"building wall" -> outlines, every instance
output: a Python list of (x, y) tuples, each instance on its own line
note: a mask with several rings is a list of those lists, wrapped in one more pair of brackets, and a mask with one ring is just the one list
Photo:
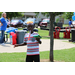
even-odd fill
[(64, 18), (64, 24), (69, 24), (69, 19), (65, 20)]
[[(61, 20), (63, 23), (64, 24), (68, 24), (69, 23), (69, 19), (65, 19), (61, 18)], [(60, 17), (60, 15), (59, 15), (55, 17), (55, 22), (56, 20), (56, 19)]]
[(32, 17), (35, 18), (36, 17), (36, 20), (41, 21), (41, 19), (47, 18), (45, 14), (45, 16), (41, 14), (41, 13), (40, 11), (37, 17), (35, 16), (37, 15), (33, 12), (26, 12), (24, 15), (25, 21), (28, 17)]
[(45, 14), (45, 16), (40, 13), (42, 12), (39, 12), (39, 14), (36, 19), (39, 21), (41, 21), (41, 19), (47, 18)]

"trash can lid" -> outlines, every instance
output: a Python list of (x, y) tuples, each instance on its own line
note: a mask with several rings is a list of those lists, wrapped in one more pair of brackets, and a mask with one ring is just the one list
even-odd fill
[(15, 30), (15, 32), (28, 32), (25, 30)]
[(75, 29), (71, 29), (71, 30), (75, 30)]

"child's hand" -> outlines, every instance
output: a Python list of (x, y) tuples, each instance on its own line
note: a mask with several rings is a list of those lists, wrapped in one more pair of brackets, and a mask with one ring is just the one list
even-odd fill
[(36, 39), (39, 43), (40, 39), (40, 38), (36, 38)]
[(40, 45), (41, 43), (40, 38), (36, 38), (36, 39), (39, 43)]
[(14, 48), (19, 46), (16, 44), (15, 43)]

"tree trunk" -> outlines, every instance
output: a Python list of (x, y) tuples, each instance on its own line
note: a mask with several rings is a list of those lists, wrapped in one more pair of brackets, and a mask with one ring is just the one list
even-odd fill
[[(49, 37), (50, 35), (50, 27), (49, 29)], [(53, 24), (55, 22), (55, 18), (54, 17), (54, 21)], [(54, 28), (55, 28), (54, 24), (53, 27)]]
[(11, 22), (11, 17), (10, 19), (10, 24)]
[(53, 46), (54, 42), (53, 33), (53, 25), (55, 18), (55, 16), (53, 12), (50, 12), (50, 29), (49, 27), (50, 35), (50, 54), (49, 58), (52, 63), (53, 61)]

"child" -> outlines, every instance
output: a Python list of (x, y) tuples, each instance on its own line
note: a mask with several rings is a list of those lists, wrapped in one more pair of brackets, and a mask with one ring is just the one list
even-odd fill
[(14, 45), (14, 48), (20, 46), (28, 45), (27, 46), (27, 51), (26, 62), (34, 62), (32, 61), (36, 62), (40, 62), (39, 48), (39, 44), (41, 44), (41, 42), (40, 38), (36, 38), (32, 36), (37, 35), (39, 34), (37, 33), (35, 33), (33, 32), (34, 26), (32, 23), (29, 23), (27, 27), (27, 29), (31, 32), (26, 34), (25, 33), (24, 42), (23, 44), (18, 44)]

